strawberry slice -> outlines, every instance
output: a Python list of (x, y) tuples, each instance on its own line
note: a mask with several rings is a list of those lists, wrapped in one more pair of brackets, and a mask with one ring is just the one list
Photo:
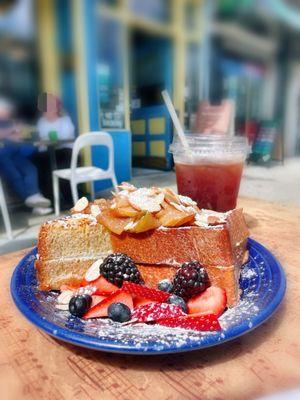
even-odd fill
[(113, 293), (109, 296), (93, 307), (89, 309), (89, 311), (85, 314), (83, 318), (87, 319), (88, 318), (94, 318), (107, 317), (107, 312), (109, 305), (113, 303), (120, 302), (126, 305), (131, 309), (133, 309), (133, 302), (132, 297), (130, 294), (126, 293), (120, 289), (118, 291)]
[(153, 322), (162, 319), (170, 318), (174, 318), (186, 315), (181, 308), (176, 305), (172, 304), (164, 303), (157, 303), (151, 302), (151, 303), (137, 307), (132, 314), (132, 319), (135, 322)]
[(87, 285), (96, 287), (96, 291), (95, 294), (98, 295), (108, 295), (117, 291), (119, 288), (106, 280), (103, 276), (101, 276), (94, 281), (90, 282), (85, 282), (87, 283), (82, 285), (84, 286), (88, 286)]
[(134, 308), (136, 308), (140, 306), (152, 303), (154, 302), (151, 300), (146, 299), (138, 297), (134, 297), (133, 301), (134, 303)]
[(106, 299), (106, 296), (94, 295), (92, 295), (92, 300), (91, 307), (93, 307), (101, 302), (105, 299)]
[(214, 314), (219, 317), (222, 314), (226, 307), (227, 302), (227, 298), (225, 290), (216, 286), (212, 286), (207, 288), (204, 292), (199, 295), (194, 297), (188, 301), (188, 306), (189, 314), (198, 315)]
[(125, 281), (123, 284), (122, 288), (125, 292), (138, 297), (141, 298), (158, 302), (162, 303), (163, 302), (167, 301), (170, 296), (171, 295), (167, 293), (156, 289), (148, 288), (148, 287), (133, 283)]
[(209, 314), (204, 316), (183, 316), (175, 318), (168, 318), (162, 319), (157, 321), (157, 324), (162, 325), (169, 327), (175, 327), (199, 331), (217, 331), (222, 329), (217, 318), (214, 314)]

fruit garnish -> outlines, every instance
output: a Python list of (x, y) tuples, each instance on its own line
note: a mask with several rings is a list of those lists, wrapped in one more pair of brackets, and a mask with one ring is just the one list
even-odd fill
[(122, 290), (134, 296), (158, 302), (165, 302), (170, 296), (168, 293), (141, 285), (129, 282), (124, 282), (122, 288)]
[(210, 314), (203, 316), (183, 316), (175, 318), (168, 318), (157, 320), (157, 324), (169, 327), (174, 327), (187, 329), (199, 331), (217, 331), (222, 329), (217, 318), (214, 314)]
[(73, 315), (80, 318), (87, 312), (90, 307), (92, 303), (92, 297), (86, 294), (87, 295), (78, 295), (74, 296), (70, 299), (69, 306), (69, 312)]
[(141, 188), (129, 193), (128, 198), (129, 202), (131, 206), (140, 211), (150, 212), (151, 213), (160, 211), (161, 207), (161, 203), (163, 202), (164, 198), (164, 193), (161, 192), (157, 193), (152, 189), (145, 188)]
[(103, 260), (104, 259), (99, 259), (95, 261), (86, 272), (85, 275), (85, 281), (87, 282), (91, 282), (99, 278), (100, 274), (100, 265), (102, 264)]
[(73, 208), (73, 211), (77, 213), (81, 213), (82, 212), (89, 206), (89, 202), (87, 198), (85, 197), (81, 197), (76, 203)]
[(204, 315), (209, 314), (214, 314), (218, 316), (222, 314), (226, 307), (227, 301), (226, 291), (222, 288), (216, 287), (217, 286), (212, 286), (207, 288), (204, 292), (188, 301), (188, 309), (190, 314)]
[(159, 220), (161, 225), (167, 227), (178, 227), (193, 221), (195, 217), (195, 212), (192, 208), (187, 211), (181, 210), (176, 209), (173, 205), (166, 203), (168, 202), (163, 202), (162, 206), (162, 210), (157, 213), (156, 216)]
[(210, 284), (208, 275), (204, 267), (197, 261), (190, 261), (182, 264), (181, 268), (178, 269), (174, 277), (173, 282), (173, 293), (185, 299), (186, 300), (198, 294), (203, 292)]
[(88, 282), (89, 285), (96, 287), (96, 289), (95, 294), (100, 295), (108, 295), (117, 291), (118, 289), (118, 287), (109, 282), (102, 276), (101, 275), (98, 279), (92, 282)]
[(125, 230), (134, 233), (139, 233), (158, 228), (160, 225), (160, 221), (152, 214), (148, 212), (137, 221), (132, 223), (125, 227)]
[(106, 298), (108, 296), (101, 295), (103, 296), (99, 295), (92, 295), (92, 302), (91, 307), (93, 307), (98, 304)]
[(172, 294), (167, 301), (167, 303), (174, 304), (179, 307), (180, 307), (186, 314), (188, 310), (187, 305), (184, 299), (182, 297)]
[(113, 253), (105, 258), (103, 262), (100, 267), (100, 272), (103, 277), (108, 281), (116, 286), (121, 287), (124, 281), (128, 281), (138, 283), (143, 283), (141, 275), (135, 264), (131, 258), (125, 254), (121, 253)]
[(173, 317), (174, 318), (186, 315), (185, 314), (180, 307), (176, 306), (178, 305), (163, 303), (153, 302), (148, 304), (142, 305), (134, 309), (132, 313), (132, 321), (137, 322), (153, 322), (157, 321), (161, 319), (169, 318)]
[(121, 323), (129, 321), (131, 318), (131, 311), (129, 307), (123, 303), (117, 302), (109, 305), (108, 310), (108, 318), (116, 322), (120, 322)]
[(153, 303), (153, 301), (152, 300), (136, 297), (135, 296), (133, 300), (134, 304), (134, 308), (138, 308), (137, 307), (151, 303)]
[(109, 208), (106, 208), (102, 209), (100, 214), (97, 216), (97, 220), (109, 230), (114, 233), (119, 235), (123, 232), (126, 225), (131, 221), (133, 221), (133, 219), (129, 217), (120, 218), (115, 216), (114, 211)]
[(92, 318), (108, 317), (108, 307), (113, 303), (120, 302), (126, 305), (131, 309), (133, 309), (133, 303), (132, 296), (129, 294), (124, 292), (123, 290), (119, 289), (117, 292), (113, 293), (101, 302), (89, 309), (89, 310), (84, 316), (85, 319)]
[(159, 282), (157, 286), (158, 290), (159, 290), (169, 293), (172, 291), (173, 287), (173, 286), (170, 280), (168, 279), (163, 279), (163, 280)]
[(95, 218), (96, 217), (101, 213), (101, 209), (98, 205), (94, 204), (93, 203), (90, 207), (91, 216), (92, 214)]

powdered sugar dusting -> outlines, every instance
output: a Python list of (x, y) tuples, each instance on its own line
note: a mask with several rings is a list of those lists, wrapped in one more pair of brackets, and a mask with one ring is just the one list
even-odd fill
[[(28, 283), (28, 274), (31, 273), (32, 286), (25, 285), (20, 288), (25, 294), (28, 299), (28, 304), (31, 309), (42, 318), (51, 322), (55, 327), (53, 334), (62, 328), (82, 337), (87, 341), (92, 340), (99, 345), (108, 349), (112, 346), (121, 351), (129, 349), (133, 352), (145, 352), (152, 351), (157, 352), (181, 350), (203, 347), (228, 340), (237, 332), (241, 333), (254, 328), (260, 322), (258, 318), (262, 310), (268, 307), (278, 289), (273, 283), (275, 279), (271, 268), (258, 247), (250, 245), (250, 261), (242, 268), (240, 286), (242, 294), (240, 302), (236, 307), (229, 309), (220, 317), (221, 331), (215, 332), (199, 332), (177, 328), (171, 328), (150, 324), (123, 325), (106, 319), (81, 320), (70, 315), (68, 311), (59, 310), (55, 309), (58, 293), (51, 293), (40, 292), (37, 287), (32, 259), (29, 259), (29, 265), (25, 265), (23, 273)], [(93, 291), (92, 287), (87, 289)]]

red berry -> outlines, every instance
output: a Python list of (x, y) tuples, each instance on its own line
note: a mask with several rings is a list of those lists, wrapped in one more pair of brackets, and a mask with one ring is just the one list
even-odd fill
[(136, 296), (140, 298), (146, 299), (158, 302), (163, 302), (167, 301), (170, 296), (168, 293), (137, 284), (125, 281), (122, 286), (122, 290), (132, 295)]
[(94, 281), (90, 282), (87, 282), (86, 285), (82, 285), (84, 286), (88, 285), (89, 286), (94, 286), (96, 287), (96, 291), (95, 294), (100, 295), (108, 295), (117, 291), (119, 288), (106, 280), (103, 276), (100, 276), (99, 278)]
[(208, 288), (207, 287), (206, 291), (195, 297), (194, 297), (188, 301), (188, 306), (189, 314), (195, 315), (199, 315), (214, 314), (218, 316), (222, 314), (226, 307), (227, 302), (227, 298), (225, 290), (216, 286), (212, 286)]
[(167, 318), (157, 321), (157, 324), (162, 325), (169, 327), (175, 327), (193, 330), (202, 331), (217, 331), (222, 329), (217, 318), (213, 313), (209, 315), (201, 316), (185, 316), (173, 318)]
[(107, 317), (108, 313), (108, 308), (110, 304), (118, 302), (122, 303), (126, 305), (131, 309), (133, 309), (133, 302), (132, 297), (130, 294), (123, 292), (121, 289), (114, 293), (113, 293), (102, 301), (91, 308), (89, 310), (84, 316), (85, 319), (90, 318), (94, 318)]
[(173, 304), (161, 303), (155, 303), (153, 302), (148, 304), (140, 306), (135, 309), (132, 314), (132, 319), (135, 322), (152, 322), (167, 318), (174, 318), (186, 315), (181, 308)]

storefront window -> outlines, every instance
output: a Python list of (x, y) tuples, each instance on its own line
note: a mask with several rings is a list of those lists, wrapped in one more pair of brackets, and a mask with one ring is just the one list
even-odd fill
[(171, 0), (129, 0), (129, 8), (135, 15), (143, 17), (157, 21), (166, 22), (170, 21)]
[(102, 129), (120, 129), (124, 128), (124, 76), (122, 50), (122, 26), (119, 22), (100, 16), (100, 20), (98, 26), (98, 38), (99, 42), (97, 70), (97, 77), (99, 105), (100, 125)]
[(194, 125), (196, 115), (199, 104), (200, 76), (200, 44), (192, 43), (187, 46), (186, 65), (185, 92), (185, 116), (184, 121), (185, 125), (185, 129), (192, 130)]

